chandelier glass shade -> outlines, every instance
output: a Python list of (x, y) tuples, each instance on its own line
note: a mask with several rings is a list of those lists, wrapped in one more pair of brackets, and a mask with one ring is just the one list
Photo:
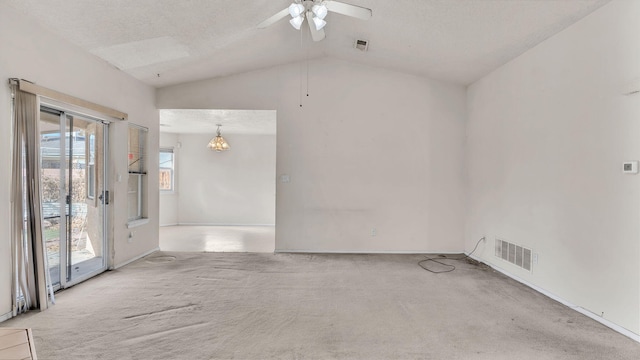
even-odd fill
[(305, 6), (301, 4), (297, 3), (292, 3), (289, 7), (289, 13), (292, 17), (293, 18), (297, 17), (303, 14), (305, 10)]
[(327, 7), (323, 4), (317, 5), (319, 4), (316, 4), (312, 6), (312, 11), (315, 16), (316, 17), (322, 20), (325, 18), (328, 12), (328, 11)]
[(313, 21), (315, 25), (316, 29), (317, 30), (321, 30), (327, 24), (326, 21), (318, 17), (313, 17)]
[(300, 30), (302, 24), (304, 20), (304, 17), (302, 16), (298, 16), (293, 18), (289, 21), (292, 26), (297, 30)]
[(220, 129), (221, 125), (216, 125), (218, 126), (216, 136), (210, 140), (210, 141), (207, 146), (209, 148), (217, 152), (220, 152), (229, 150), (230, 148), (229, 144), (226, 141), (221, 135)]

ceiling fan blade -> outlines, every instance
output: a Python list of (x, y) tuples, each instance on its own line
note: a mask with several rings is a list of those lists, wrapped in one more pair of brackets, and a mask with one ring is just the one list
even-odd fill
[(288, 16), (289, 12), (288, 8), (286, 8), (271, 17), (265, 20), (257, 26), (261, 29), (265, 28)]
[(372, 15), (372, 11), (371, 9), (358, 6), (330, 0), (324, 1), (324, 3), (329, 11), (337, 13), (344, 15), (353, 17), (364, 20), (368, 20)]
[(309, 13), (307, 16), (307, 23), (308, 23), (312, 39), (316, 42), (319, 41), (323, 40), (325, 38), (325, 34), (324, 29), (317, 30), (314, 22), (308, 20), (311, 19), (311, 15)]

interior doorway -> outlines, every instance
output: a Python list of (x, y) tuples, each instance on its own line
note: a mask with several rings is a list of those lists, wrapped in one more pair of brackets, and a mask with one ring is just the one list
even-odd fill
[(51, 107), (41, 106), (40, 113), (40, 131), (41, 179), (43, 222), (43, 239), (46, 250), (49, 280), (55, 290), (73, 285), (106, 270), (106, 207), (108, 203), (107, 179), (108, 123)]
[[(160, 249), (170, 251), (251, 252), (273, 252), (275, 247), (276, 176), (276, 110), (162, 109), (160, 113)], [(218, 130), (228, 145), (228, 150), (216, 151), (207, 145), (218, 136)]]

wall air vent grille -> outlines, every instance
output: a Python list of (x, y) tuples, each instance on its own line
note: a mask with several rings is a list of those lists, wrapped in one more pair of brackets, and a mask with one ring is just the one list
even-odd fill
[(354, 45), (355, 48), (364, 52), (366, 52), (368, 49), (368, 41), (366, 40), (356, 39)]
[(532, 252), (530, 249), (496, 238), (495, 241), (495, 256), (526, 270), (531, 272), (532, 256)]

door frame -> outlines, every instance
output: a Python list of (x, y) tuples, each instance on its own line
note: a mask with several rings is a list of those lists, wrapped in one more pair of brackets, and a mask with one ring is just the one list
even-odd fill
[[(108, 225), (110, 216), (109, 181), (109, 143), (110, 121), (70, 109), (63, 105), (49, 103), (45, 101), (40, 101), (39, 113), (47, 110), (58, 113), (60, 118), (59, 124), (60, 140), (60, 156), (63, 157), (60, 168), (60, 179), (66, 180), (70, 168), (66, 161), (67, 125), (71, 133), (73, 129), (73, 118), (76, 117), (99, 124), (103, 126), (102, 139), (103, 144), (101, 153), (103, 161), (101, 179), (103, 184), (102, 189), (98, 189), (102, 195), (106, 196), (104, 201), (101, 199), (103, 209), (101, 222), (102, 230), (102, 265), (99, 269), (93, 270), (73, 278), (69, 271), (70, 265), (68, 244), (70, 240), (69, 236), (71, 229), (68, 229), (66, 211), (66, 197), (65, 186), (61, 187), (59, 204), (61, 216), (59, 235), (60, 239), (59, 283), (52, 287), (54, 291), (70, 287), (106, 271), (110, 265), (110, 248), (111, 239)], [(49, 276), (47, 267), (47, 278)]]

